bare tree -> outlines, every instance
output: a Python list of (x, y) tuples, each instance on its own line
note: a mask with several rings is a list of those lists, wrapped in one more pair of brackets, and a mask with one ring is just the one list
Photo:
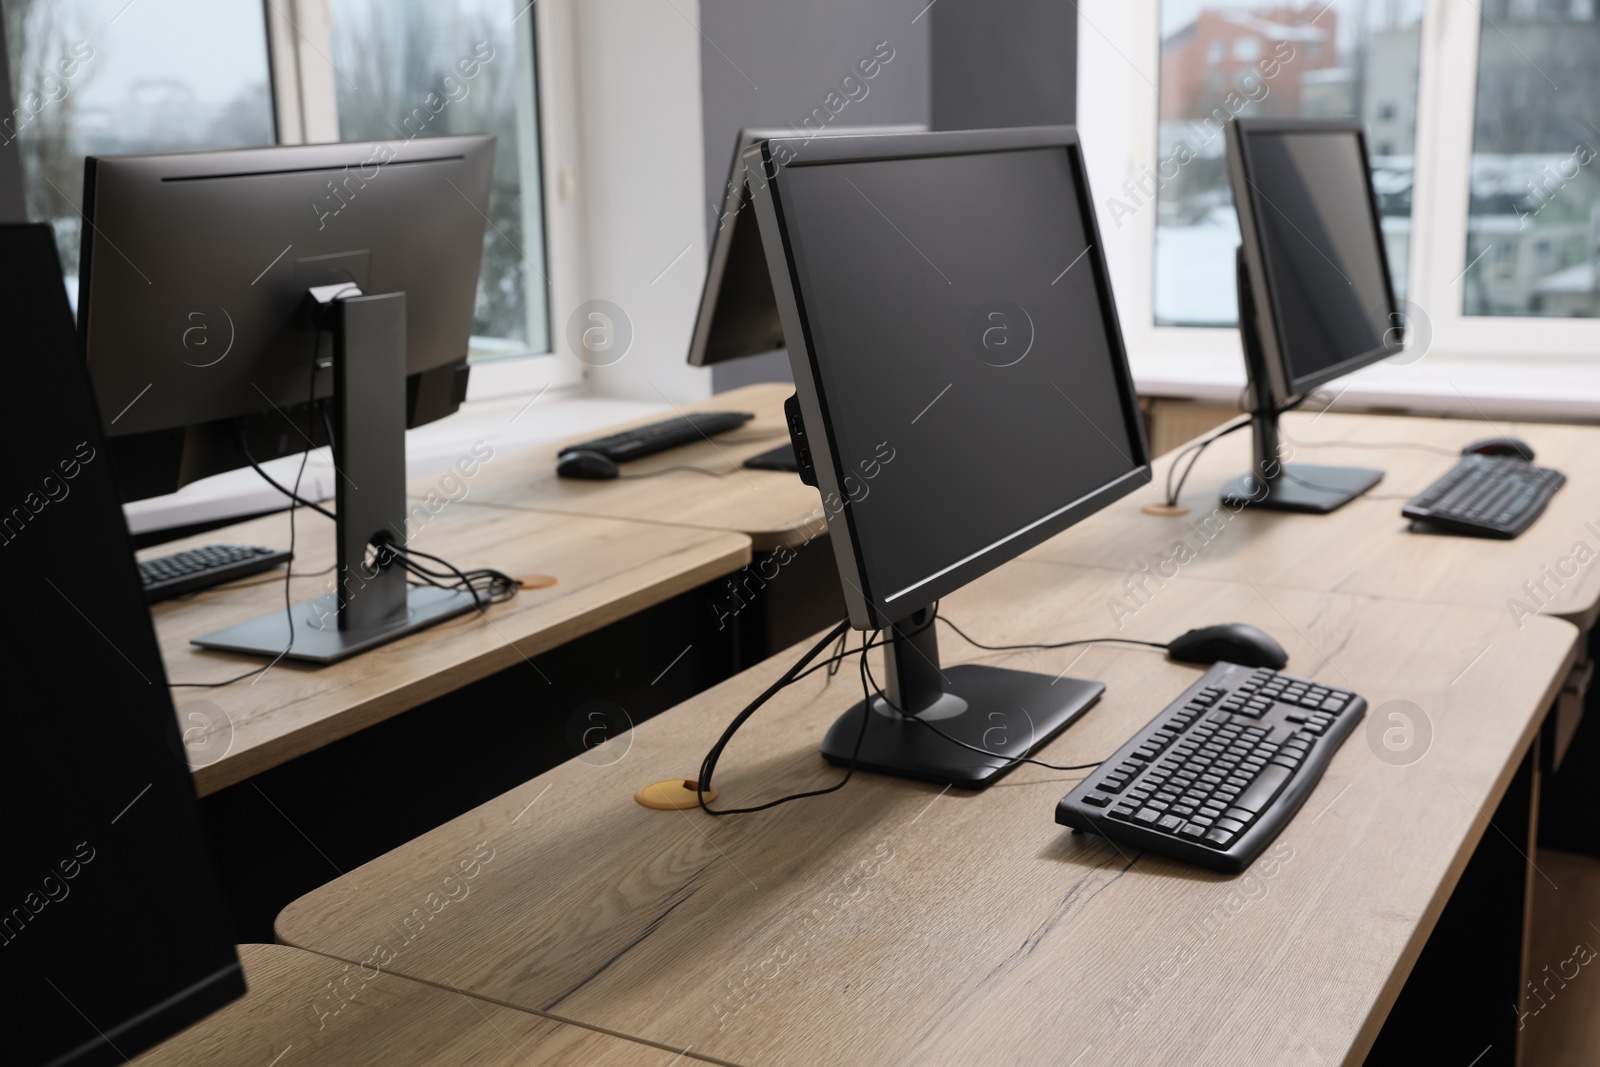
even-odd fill
[(80, 218), (75, 204), (81, 203), (83, 152), (75, 137), (75, 119), (82, 90), (94, 75), (93, 48), (80, 31), (84, 14), (74, 0), (8, 0), (4, 5), (7, 38), (11, 47), (12, 92), (16, 110), (4, 135), (17, 137), (29, 218), (54, 223), (61, 256), (68, 275), (76, 272)]

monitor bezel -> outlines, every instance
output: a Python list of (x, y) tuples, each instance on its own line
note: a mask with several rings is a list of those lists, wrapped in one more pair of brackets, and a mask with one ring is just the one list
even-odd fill
[[(746, 169), (761, 167), (770, 178), (753, 186), (752, 195), (785, 334), (811, 460), (840, 573), (851, 625), (860, 630), (881, 630), (971, 582), (1152, 480), (1149, 447), (1121, 329), (1078, 134), (1071, 125), (975, 131), (893, 134), (834, 139), (801, 152), (804, 138), (776, 138), (758, 142), (743, 153)], [(799, 272), (790, 235), (792, 220), (785, 192), (790, 168), (845, 163), (1058, 148), (1065, 153), (1076, 176), (1078, 206), (1090, 247), (1088, 254), (1129, 439), (1136, 453), (1128, 473), (925, 578), (914, 586), (917, 602), (891, 607), (869, 577), (839, 459), (831, 413), (821, 383), (821, 369), (799, 285)]]
[[(742, 154), (751, 146), (765, 139), (792, 136), (798, 132), (792, 128), (764, 127), (743, 127), (738, 133), (718, 216), (719, 223), (713, 232), (712, 245), (687, 359), (689, 366), (709, 367), (761, 354), (757, 353), (719, 358), (708, 358), (708, 351), (722, 297), (723, 284), (741, 216), (749, 198)], [(883, 124), (876, 125), (827, 127), (808, 136), (830, 138), (927, 131), (925, 124)]]
[(1401, 321), (1381, 225), (1381, 215), (1371, 180), (1371, 166), (1364, 127), (1354, 119), (1237, 117), (1227, 126), (1226, 161), (1257, 318), (1257, 324), (1268, 380), (1265, 384), (1275, 407), (1332, 381), (1392, 356), (1404, 349), (1385, 344), (1308, 375), (1295, 376), (1287, 360), (1288, 345), (1270, 259), (1262, 242), (1254, 198), (1253, 163), (1248, 139), (1250, 134), (1354, 134), (1367, 179), (1366, 190), (1370, 218), (1382, 268), (1390, 324)]

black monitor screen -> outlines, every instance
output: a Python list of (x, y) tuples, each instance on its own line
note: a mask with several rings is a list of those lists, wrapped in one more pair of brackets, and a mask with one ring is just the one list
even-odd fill
[(1369, 176), (1357, 134), (1342, 132), (1252, 132), (1246, 135), (1253, 210), (1260, 236), (1289, 382), (1300, 382), (1337, 366), (1369, 356), (1376, 359), (1393, 351), (1384, 344), (1393, 308), (1379, 225), (1369, 191)]
[(1103, 261), (1091, 252), (1078, 159), (1067, 148), (1055, 147), (792, 166), (785, 194), (790, 246), (851, 522), (871, 598), (892, 613), (917, 610), (942, 580), (983, 555), (994, 565), (1060, 526), (1064, 512), (1122, 478), (1133, 488), (1144, 462), (1136, 411), (1121, 374), (1125, 365), (1101, 289)]

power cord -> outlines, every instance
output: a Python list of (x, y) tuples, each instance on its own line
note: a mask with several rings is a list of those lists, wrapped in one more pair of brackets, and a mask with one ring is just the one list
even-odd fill
[[(295, 626), (292, 595), (293, 557), (296, 540), (296, 510), (292, 505), (289, 509), (289, 560), (285, 567), (284, 584), (284, 608), (289, 634), (285, 649), (269, 663), (220, 682), (204, 683), (169, 682), (169, 688), (219, 688), (231, 685), (248, 678), (263, 674), (289, 653), (293, 646)], [(286, 494), (294, 501), (300, 501), (299, 490), (309, 455), (310, 446), (300, 452), (300, 463), (292, 491), (285, 489), (267, 476), (249, 455), (241, 430), (239, 434), (240, 445), (253, 468), (273, 486)], [(315, 355), (322, 331), (316, 330), (314, 335), (308, 396), (308, 414), (315, 406), (316, 359)]]
[(1051, 650), (1097, 643), (1119, 643), (1150, 647), (1165, 650), (1170, 646), (1166, 643), (1112, 637), (1104, 638), (1079, 639), (1065, 642), (1047, 644), (1027, 644), (996, 646), (980, 643), (961, 630), (952, 620), (942, 616), (936, 616), (937, 621), (942, 622), (969, 644), (982, 650), (991, 651)]
[[(736, 715), (703, 760), (697, 781), (697, 797), (700, 808), (708, 814), (718, 816), (753, 813), (771, 808), (794, 800), (828, 794), (842, 788), (855, 773), (855, 760), (864, 739), (867, 720), (864, 715), (853, 753), (850, 767), (840, 781), (829, 787), (787, 795), (759, 805), (741, 808), (713, 809), (706, 801), (705, 794), (711, 787), (716, 765), (723, 751), (739, 728), (762, 706), (781, 690), (793, 682), (807, 664), (841, 636), (847, 636), (849, 620), (842, 620), (778, 679)], [(868, 697), (865, 669), (866, 649), (873, 638), (867, 638), (860, 652), (862, 659), (861, 677), (864, 697)]]
[(1283, 439), (1298, 448), (1362, 448), (1384, 450), (1395, 450), (1410, 449), (1459, 458), (1461, 450), (1415, 442), (1366, 442), (1344, 441), (1298, 441), (1284, 432)]
[[(335, 514), (319, 504), (300, 497), (298, 493), (299, 478), (297, 477), (295, 490), (291, 491), (272, 478), (256, 460), (251, 453), (245, 439), (242, 428), (236, 424), (235, 429), (239, 448), (247, 463), (268, 485), (290, 499), (291, 503), (310, 508), (328, 519), (336, 521)], [(302, 473), (304, 468), (304, 461), (309, 452), (309, 447), (302, 451)]]
[[(377, 566), (398, 565), (423, 584), (468, 594), (480, 616), (485, 607), (511, 599), (521, 588), (521, 581), (492, 568), (477, 568), (463, 571), (444, 559), (380, 536), (369, 545), (376, 551), (374, 561)], [(283, 652), (271, 662), (223, 681), (206, 683), (170, 682), (168, 688), (221, 688), (263, 673), (272, 667), (292, 649), (295, 623), (292, 608), (293, 554), (296, 542), (296, 505), (307, 507), (335, 523), (338, 519), (333, 512), (300, 496), (299, 492), (311, 447), (300, 450), (300, 463), (292, 490), (281, 485), (264, 470), (250, 452), (241, 427), (235, 425), (238, 445), (249, 466), (268, 484), (290, 500), (289, 516), (291, 561), (286, 567), (284, 579), (285, 613), (289, 630), (289, 642)], [(316, 364), (314, 347), (310, 388), (307, 404), (308, 420), (320, 415), (331, 446), (334, 439), (333, 428), (324, 406), (315, 401)], [(425, 560), (443, 567), (445, 571), (435, 571), (416, 560)], [(335, 565), (319, 573), (324, 574), (336, 569)]]
[[(847, 649), (849, 620), (839, 622), (779, 678), (736, 715), (702, 761), (697, 782), (699, 807), (709, 815), (719, 816), (755, 813), (795, 800), (822, 795), (839, 790), (853, 777), (873, 707), (874, 696), (880, 697), (893, 710), (914, 719), (957, 746), (998, 759), (998, 754), (956, 739), (919, 715), (907, 713), (893, 704), (873, 677), (867, 652), (890, 643), (881, 629), (864, 635), (860, 648)], [(837, 783), (823, 788), (786, 795), (761, 804), (742, 808), (712, 808), (706, 800), (718, 761), (733, 736), (755, 712), (784, 688), (817, 671), (827, 669), (831, 677), (840, 662), (852, 656), (859, 656), (858, 671), (862, 685), (864, 711), (861, 725), (845, 775)], [(989, 651), (1048, 650), (1098, 643), (1118, 643), (1166, 649), (1165, 643), (1119, 638), (1091, 638), (1056, 643), (995, 646), (977, 642), (947, 618), (939, 614), (937, 601), (924, 626), (905, 635), (914, 636), (941, 621), (972, 646)], [(1010, 759), (1005, 768), (1024, 762), (1059, 771), (1088, 770), (1100, 765), (1104, 760), (1080, 765), (1058, 765), (1026, 756)], [(825, 650), (836, 643), (844, 649), (817, 663), (811, 662)]]
[[(1183, 487), (1199, 458), (1208, 447), (1219, 439), (1251, 425), (1254, 415), (1250, 413), (1242, 416), (1240, 420), (1224, 427), (1201, 441), (1188, 445), (1176, 455), (1168, 469), (1166, 480), (1167, 495), (1165, 502), (1166, 507), (1177, 507)], [(1309, 393), (1291, 399), (1277, 408), (1275, 414), (1280, 415), (1298, 408), (1311, 397)], [(1173, 485), (1173, 475), (1184, 458), (1192, 453), (1192, 457), (1179, 478), (1175, 489)]]
[(620, 473), (616, 476), (620, 479), (646, 479), (660, 476), (676, 472), (687, 472), (700, 474), (715, 478), (723, 478), (739, 472), (740, 467), (734, 467), (724, 471), (716, 471), (699, 467), (684, 465), (676, 465), (648, 472), (627, 474)]

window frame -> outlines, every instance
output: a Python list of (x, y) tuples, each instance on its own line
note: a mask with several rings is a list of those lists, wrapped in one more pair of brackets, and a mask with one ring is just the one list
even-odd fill
[[(1463, 314), (1460, 280), (1466, 266), (1467, 230), (1475, 111), (1448, 102), (1476, 99), (1481, 16), (1476, 5), (1440, 0), (1425, 0), (1420, 42), (1415, 187), (1429, 192), (1413, 199), (1407, 301), (1426, 314), (1432, 335), (1429, 357), (1487, 361), (1535, 358), (1593, 361), (1600, 350), (1600, 319), (1544, 318), (1529, 316), (1470, 316)], [(1199, 358), (1202, 363), (1243, 367), (1237, 329), (1154, 325), (1155, 209), (1147, 202), (1119, 226), (1106, 213), (1106, 202), (1128, 179), (1156, 166), (1160, 59), (1159, 2), (1129, 4), (1124, 0), (1079, 0), (1078, 124), (1086, 154), (1129, 351), (1137, 356)]]
[[(575, 173), (580, 151), (576, 102), (576, 38), (573, 0), (537, 0), (517, 15), (519, 67), (532, 64), (539, 115), (541, 187), (545, 245), (545, 271), (550, 283), (547, 302), (550, 351), (474, 361), (469, 384), (468, 401), (578, 387), (584, 382), (582, 363), (562, 350), (560, 309), (575, 306), (577, 285), (585, 270), (582, 234), (584, 204)], [(264, 0), (273, 98), (279, 144), (325, 143), (339, 140), (336, 75), (332, 63), (332, 11), (328, 0)], [(522, 22), (533, 19), (532, 38)]]

